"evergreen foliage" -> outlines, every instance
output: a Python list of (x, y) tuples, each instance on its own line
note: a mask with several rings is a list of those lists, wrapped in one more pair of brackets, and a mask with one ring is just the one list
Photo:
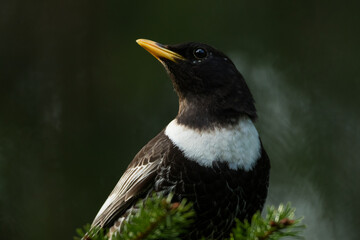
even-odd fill
[(276, 208), (273, 206), (267, 208), (267, 215), (263, 218), (259, 212), (255, 213), (252, 218), (250, 223), (246, 220), (243, 222), (237, 220), (236, 227), (234, 228), (229, 240), (276, 240), (280, 239), (284, 237), (291, 237), (300, 239), (304, 239), (300, 235), (301, 231), (306, 227), (301, 224), (302, 218), (295, 218), (295, 208), (292, 208), (289, 203), (286, 205), (280, 204), (278, 208)]
[[(192, 223), (195, 213), (192, 207), (192, 204), (184, 200), (180, 203), (171, 203), (172, 195), (165, 197), (154, 194), (152, 197), (137, 203), (138, 212), (130, 217), (129, 221), (125, 223), (122, 232), (112, 237), (112, 240), (151, 240), (158, 239), (179, 240), (180, 234), (186, 232), (186, 228)], [(272, 206), (267, 208), (267, 213), (264, 218), (258, 211), (252, 218), (251, 223), (246, 220), (244, 222), (237, 220), (236, 226), (233, 230), (228, 240), (277, 240), (286, 237), (290, 237), (302, 239), (300, 235), (305, 226), (301, 224), (302, 218), (295, 218), (295, 209), (288, 204), (286, 205), (281, 204), (278, 208)], [(107, 231), (99, 228), (91, 228), (89, 224), (77, 230), (78, 237), (74, 237), (74, 240), (86, 239), (87, 240), (108, 240)], [(84, 234), (88, 237), (83, 238)]]
[(185, 199), (180, 203), (171, 203), (172, 195), (170, 195), (166, 198), (160, 197), (154, 194), (152, 198), (148, 198), (145, 202), (141, 200), (137, 205), (138, 211), (135, 215), (131, 216), (127, 224), (125, 224), (121, 234), (117, 235), (115, 239), (117, 240), (130, 239), (134, 240), (147, 239), (162, 239), (177, 240), (181, 238), (177, 237), (186, 230), (186, 227), (192, 223), (192, 218), (195, 214), (191, 203), (187, 203)]

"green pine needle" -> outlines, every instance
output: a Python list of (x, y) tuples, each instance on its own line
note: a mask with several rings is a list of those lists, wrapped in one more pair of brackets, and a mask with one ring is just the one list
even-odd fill
[(90, 224), (86, 224), (83, 228), (80, 228), (76, 229), (77, 236), (74, 237), (74, 240), (107, 240), (106, 232), (104, 229), (100, 228), (91, 228), (91, 226)]
[(195, 214), (191, 203), (187, 203), (185, 199), (180, 203), (171, 203), (172, 195), (170, 195), (166, 198), (160, 197), (155, 194), (153, 196), (145, 201), (141, 201), (137, 204), (138, 212), (134, 215), (130, 217), (129, 221), (125, 224), (121, 234), (117, 235), (115, 239), (117, 240), (128, 239), (136, 240), (145, 239), (159, 239), (180, 240), (179, 235), (185, 232), (187, 227), (192, 223), (192, 218)]
[[(137, 205), (138, 211), (128, 219), (123, 228), (121, 234), (116, 234), (111, 240), (153, 240), (157, 239), (180, 240), (181, 234), (186, 233), (186, 229), (193, 221), (195, 213), (191, 204), (185, 200), (179, 203), (172, 203), (172, 195), (165, 197), (155, 194), (153, 196), (138, 202)], [(277, 240), (286, 237), (291, 237), (299, 239), (303, 239), (300, 235), (305, 226), (301, 224), (302, 218), (295, 218), (295, 209), (289, 204), (286, 205), (280, 204), (278, 208), (272, 206), (267, 208), (267, 213), (265, 217), (262, 217), (259, 211), (252, 218), (251, 222), (236, 220), (236, 225), (231, 234), (229, 240)], [(91, 228), (89, 224), (80, 229), (76, 229), (77, 235), (73, 240), (108, 240), (107, 230), (96, 228)], [(82, 237), (86, 235), (86, 239)]]
[(265, 217), (266, 218), (262, 218), (260, 212), (255, 213), (251, 220), (251, 224), (246, 220), (242, 222), (238, 220), (229, 240), (276, 240), (285, 237), (291, 237), (299, 239), (304, 239), (299, 235), (305, 226), (301, 224), (302, 218), (295, 218), (295, 208), (292, 208), (289, 203), (286, 205), (280, 204), (277, 209), (273, 206), (267, 208), (267, 213)]

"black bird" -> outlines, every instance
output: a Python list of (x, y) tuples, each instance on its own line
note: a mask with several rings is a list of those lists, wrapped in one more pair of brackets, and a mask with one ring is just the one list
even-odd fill
[(174, 202), (185, 198), (193, 202), (196, 213), (195, 221), (184, 239), (198, 239), (202, 237), (218, 239), (228, 236), (234, 224), (235, 218), (248, 219), (258, 210), (262, 210), (267, 194), (269, 179), (270, 162), (254, 125), (257, 116), (252, 95), (244, 79), (230, 59), (219, 51), (208, 45), (194, 42), (175, 45), (164, 45), (148, 40), (140, 39), (136, 42), (158, 59), (167, 70), (179, 99), (179, 110), (177, 116), (160, 133), (141, 149), (130, 164), (93, 221), (92, 226), (110, 227), (110, 234), (121, 230), (122, 223), (131, 212), (133, 205), (141, 198), (146, 198), (150, 192), (174, 193)]

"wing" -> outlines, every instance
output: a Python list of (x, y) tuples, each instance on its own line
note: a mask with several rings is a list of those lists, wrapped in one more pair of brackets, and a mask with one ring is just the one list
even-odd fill
[(92, 226), (97, 226), (102, 227), (107, 226), (117, 219), (120, 216), (143, 194), (149, 190), (154, 183), (157, 169), (165, 154), (169, 148), (170, 144), (169, 139), (165, 136), (164, 130), (143, 147), (130, 164), (109, 196), (101, 208), (93, 221)]

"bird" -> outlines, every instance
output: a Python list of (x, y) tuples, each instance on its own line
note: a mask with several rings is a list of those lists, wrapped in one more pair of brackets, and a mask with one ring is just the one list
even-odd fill
[(254, 99), (242, 75), (231, 60), (223, 53), (207, 44), (192, 42), (170, 45), (165, 45), (146, 39), (139, 39), (135, 41), (155, 57), (166, 69), (178, 98), (179, 106), (177, 115), (162, 131), (145, 145), (135, 156), (95, 217), (91, 227), (109, 228), (109, 235), (120, 233), (123, 224), (133, 212), (135, 204), (141, 199), (148, 197), (152, 193), (173, 194), (173, 202), (179, 202), (184, 198), (193, 203), (195, 213), (194, 222), (180, 238), (185, 239), (199, 239), (203, 237), (210, 239), (221, 239), (228, 236), (235, 225), (235, 219), (250, 221), (254, 213), (261, 211), (266, 200), (269, 183), (270, 161), (254, 124), (257, 119), (257, 113)]

